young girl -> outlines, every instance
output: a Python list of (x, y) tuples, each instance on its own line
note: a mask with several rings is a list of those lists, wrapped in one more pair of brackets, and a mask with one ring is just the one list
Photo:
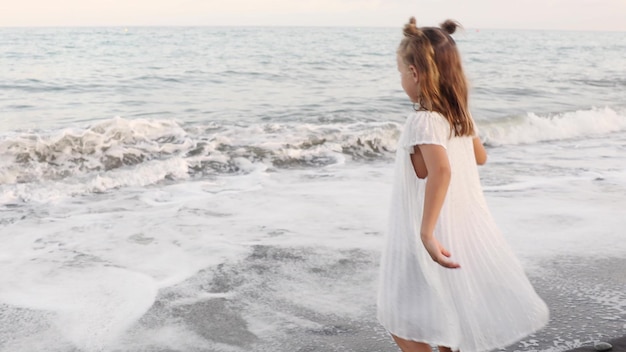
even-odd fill
[(431, 352), (429, 344), (438, 345), (440, 351), (459, 350), (463, 352), (487, 351), (509, 345), (544, 326), (548, 319), (548, 308), (534, 291), (521, 266), (502, 236), (490, 214), (481, 189), (477, 165), (486, 162), (486, 153), (478, 137), (468, 109), (468, 89), (456, 44), (450, 35), (456, 31), (457, 23), (448, 20), (440, 27), (418, 27), (412, 17), (404, 29), (404, 37), (397, 52), (397, 62), (403, 89), (414, 104), (415, 111), (408, 118), (398, 145), (387, 246), (383, 252), (378, 303), (378, 318), (403, 351)]

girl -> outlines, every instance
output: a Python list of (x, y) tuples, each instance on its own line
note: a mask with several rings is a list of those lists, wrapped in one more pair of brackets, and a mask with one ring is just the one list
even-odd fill
[(468, 109), (468, 89), (456, 44), (451, 36), (459, 24), (448, 20), (439, 27), (417, 27), (413, 17), (404, 29), (404, 37), (397, 52), (397, 62), (403, 89), (414, 104), (415, 111), (408, 118), (398, 145), (389, 229), (386, 248), (383, 252), (378, 303), (378, 319), (403, 351), (430, 352), (430, 344), (437, 344), (441, 352), (456, 350), (467, 352), (487, 351), (508, 345), (543, 327), (548, 321), (548, 308), (534, 291), (520, 264), (496, 227), (483, 196), (476, 164), (485, 163), (486, 156)]

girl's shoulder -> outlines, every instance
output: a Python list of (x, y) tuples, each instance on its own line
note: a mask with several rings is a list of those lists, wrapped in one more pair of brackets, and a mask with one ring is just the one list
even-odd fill
[(437, 120), (442, 120), (447, 123), (447, 119), (441, 113), (434, 111), (424, 110), (420, 110), (418, 111), (414, 111), (409, 114), (408, 118), (411, 119), (411, 118), (416, 119), (423, 119), (430, 120), (428, 119)]
[(445, 147), (450, 137), (450, 128), (447, 119), (439, 113), (430, 111), (417, 111), (411, 113), (408, 117), (406, 122), (401, 140), (401, 144), (406, 148), (411, 148), (415, 145), (424, 144), (437, 144)]
[(411, 112), (407, 118), (406, 124), (408, 128), (415, 129), (428, 128), (428, 127), (446, 130), (447, 129), (449, 133), (449, 121), (440, 113), (438, 112), (423, 110)]

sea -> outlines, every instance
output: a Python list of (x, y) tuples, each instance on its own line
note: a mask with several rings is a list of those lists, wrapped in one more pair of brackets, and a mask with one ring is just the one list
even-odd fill
[[(398, 351), (375, 317), (378, 263), (385, 237), (396, 141), (413, 107), (401, 88), (395, 53), (402, 36), (401, 28), (243, 27), (78, 27), (70, 28), (0, 28), (0, 352), (156, 351), (300, 351)], [(500, 351), (558, 352), (626, 334), (626, 33), (466, 29), (454, 34), (470, 86), (470, 108), (490, 158), (480, 169), (482, 185), (493, 216), (554, 317), (547, 328)]]

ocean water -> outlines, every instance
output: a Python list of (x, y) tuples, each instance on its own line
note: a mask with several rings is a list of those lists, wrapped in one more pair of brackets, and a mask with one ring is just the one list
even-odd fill
[[(402, 123), (412, 109), (399, 84), (394, 55), (402, 31), (382, 28), (0, 28), (0, 277), (0, 351), (396, 351), (374, 318), (378, 258), (384, 239), (393, 157)], [(489, 153), (489, 162), (480, 169), (485, 193), (496, 220), (559, 321), (553, 321), (545, 331), (510, 347), (506, 351), (558, 351), (626, 333), (626, 240), (626, 70), (624, 33), (470, 30), (455, 34), (471, 86), (471, 109)]]

